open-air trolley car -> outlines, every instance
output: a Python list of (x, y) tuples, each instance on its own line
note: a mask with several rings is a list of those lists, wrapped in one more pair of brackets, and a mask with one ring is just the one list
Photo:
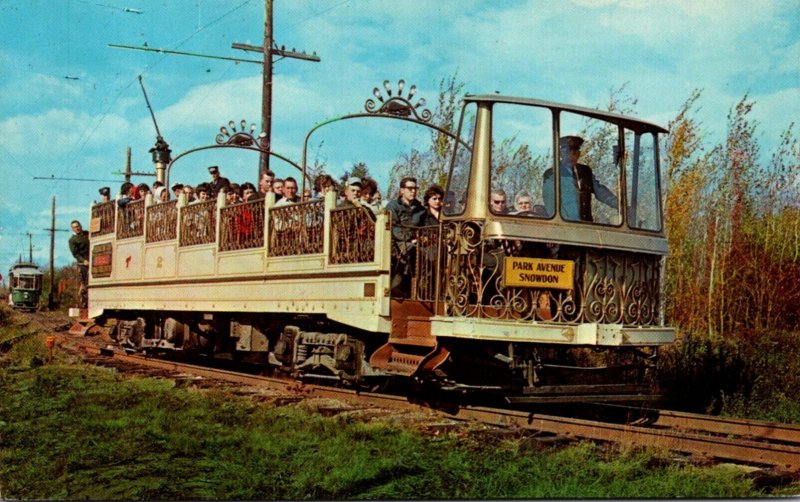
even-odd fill
[[(338, 207), (334, 193), (317, 200), (275, 207), (273, 193), (254, 201), (227, 206), (224, 199), (188, 204), (184, 198), (158, 204), (149, 197), (118, 208), (114, 202), (92, 206), (90, 317), (114, 321), (113, 337), (124, 346), (147, 351), (190, 351), (260, 358), (266, 366), (302, 379), (329, 380), (370, 388), (388, 378), (399, 378), (440, 389), (498, 394), (516, 403), (642, 402), (657, 395), (651, 381), (658, 348), (674, 342), (674, 330), (663, 323), (661, 299), (663, 265), (668, 246), (663, 232), (658, 140), (666, 129), (628, 116), (550, 102), (498, 95), (467, 95), (455, 134), (431, 124), (431, 114), (400, 95), (367, 101), (366, 112), (339, 118), (370, 117), (393, 118), (425, 126), (449, 139), (449, 173), (442, 222), (437, 226), (396, 228), (385, 210), (372, 217), (366, 207)], [(581, 136), (580, 164), (591, 166), (591, 175), (570, 173), (561, 150), (566, 136)], [(259, 138), (235, 128), (217, 139), (217, 146), (258, 150)], [(532, 199), (527, 211), (496, 210), (490, 203), (493, 194), (504, 194), (510, 204), (523, 192)], [(599, 201), (601, 186), (614, 195)], [(407, 287), (392, 288), (399, 274)]]

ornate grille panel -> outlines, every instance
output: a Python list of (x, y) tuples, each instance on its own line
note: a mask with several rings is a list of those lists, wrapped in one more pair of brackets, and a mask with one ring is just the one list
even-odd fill
[(323, 253), (324, 201), (320, 200), (270, 208), (269, 231), (269, 253), (273, 256), (285, 256)]
[(503, 278), (503, 257), (514, 255), (518, 247), (513, 241), (497, 240), (481, 240), (481, 226), (474, 222), (458, 222), (445, 225), (443, 234), (446, 245), (441, 251), (447, 254), (446, 271), (441, 292), (449, 315), (509, 320), (575, 323), (591, 322), (649, 326), (657, 325), (659, 300), (659, 257), (614, 251), (576, 250), (561, 252), (556, 258), (573, 260), (575, 264), (575, 284), (572, 290), (506, 287)]
[(147, 226), (146, 243), (158, 242), (177, 238), (177, 200), (169, 201), (149, 206), (146, 211), (147, 219)]
[(98, 230), (92, 232), (91, 236), (108, 234), (114, 232), (115, 206), (115, 201), (109, 201), (109, 202), (97, 204), (92, 206), (91, 213), (92, 220), (99, 218), (100, 225)]
[(188, 246), (202, 244), (206, 244), (215, 242), (216, 236), (216, 200), (209, 200), (209, 201), (193, 203), (181, 209), (180, 246)]
[(220, 230), (221, 236), (220, 251), (224, 251), (264, 247), (264, 200), (260, 199), (222, 208), (220, 218)]
[(117, 239), (123, 239), (142, 236), (144, 232), (144, 214), (145, 210), (144, 203), (144, 199), (129, 202), (123, 207), (119, 208), (118, 212)]
[(352, 207), (336, 208), (331, 211), (331, 236), (330, 240), (331, 244), (329, 260), (330, 264), (345, 264), (373, 262), (375, 257), (375, 223), (374, 216), (369, 208), (362, 207)]
[(415, 229), (416, 239), (416, 254), (414, 278), (412, 285), (412, 299), (423, 301), (434, 301), (436, 297), (436, 276), (442, 269), (436, 262), (444, 257), (440, 250), (441, 244), (439, 225)]

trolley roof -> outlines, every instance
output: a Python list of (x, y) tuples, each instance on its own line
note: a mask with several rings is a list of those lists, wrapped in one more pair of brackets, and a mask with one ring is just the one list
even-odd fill
[(615, 113), (589, 108), (536, 99), (502, 95), (496, 94), (483, 94), (481, 95), (467, 95), (464, 101), (471, 102), (497, 102), (526, 105), (537, 106), (577, 113), (599, 119), (610, 121), (639, 133), (650, 132), (668, 133), (668, 130), (661, 126), (633, 117)]
[(25, 262), (12, 265), (10, 272), (16, 275), (43, 275), (43, 272), (39, 269), (37, 265), (33, 263), (23, 263)]

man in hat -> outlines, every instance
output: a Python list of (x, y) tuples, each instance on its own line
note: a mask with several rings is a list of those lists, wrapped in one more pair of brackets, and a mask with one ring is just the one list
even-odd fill
[(101, 197), (101, 199), (100, 203), (105, 203), (110, 202), (110, 187), (103, 187), (99, 189), (99, 193)]
[(360, 200), (362, 185), (362, 180), (358, 177), (351, 176), (347, 180), (344, 189), (344, 198), (339, 202), (338, 206), (345, 207), (358, 207), (362, 205)]
[[(560, 139), (560, 158), (559, 171), (561, 190), (561, 214), (563, 218), (569, 220), (590, 222), (594, 221), (592, 211), (592, 194), (599, 201), (613, 208), (618, 208), (618, 198), (609, 188), (599, 182), (588, 165), (577, 163), (580, 156), (580, 150), (584, 140), (578, 136), (565, 136)], [(543, 200), (548, 211), (552, 211), (555, 206), (553, 172), (552, 168), (545, 171), (543, 178)]]
[(228, 179), (224, 177), (220, 176), (219, 170), (219, 166), (213, 165), (215, 166), (209, 166), (208, 170), (211, 176), (211, 181), (208, 183), (210, 192), (209, 194), (211, 198), (215, 198), (217, 194), (222, 187), (226, 187), (230, 185), (230, 183)]

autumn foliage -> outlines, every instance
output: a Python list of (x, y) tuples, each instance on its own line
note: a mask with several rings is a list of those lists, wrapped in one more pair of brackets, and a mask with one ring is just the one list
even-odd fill
[(789, 124), (771, 155), (761, 155), (757, 125), (750, 117), (754, 102), (746, 96), (733, 107), (728, 115), (727, 136), (724, 143), (706, 147), (702, 127), (693, 116), (701, 91), (694, 91), (671, 124), (665, 166), (668, 191), (665, 198), (666, 226), (670, 252), (666, 276), (667, 313), (671, 323), (692, 331), (725, 336), (757, 330), (797, 330), (800, 319), (800, 193), (797, 176), (800, 159), (800, 147), (792, 134), (793, 124)]

